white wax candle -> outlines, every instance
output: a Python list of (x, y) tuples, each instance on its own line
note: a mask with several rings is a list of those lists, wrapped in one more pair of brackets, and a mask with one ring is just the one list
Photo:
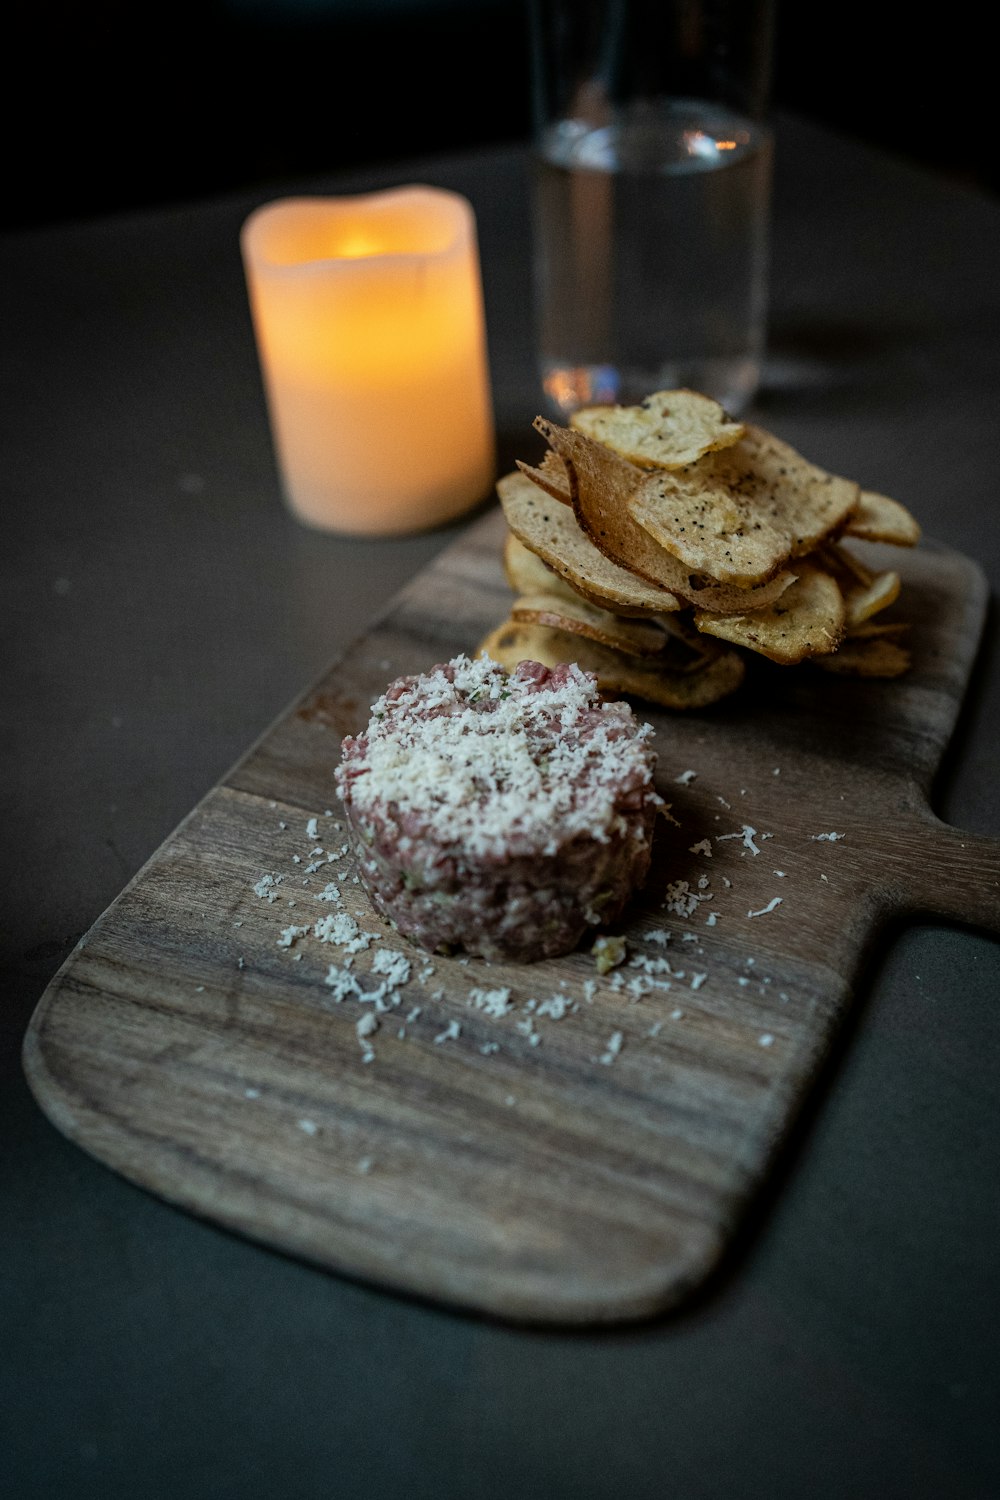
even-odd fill
[(475, 221), (471, 206), (458, 194), (412, 185), (372, 195), (332, 198), (290, 198), (260, 207), (246, 220), (241, 238), (251, 309), (278, 463), (288, 505), (301, 520), (318, 528), (369, 535), (415, 531), (448, 520), (485, 498), (495, 477), (495, 444)]

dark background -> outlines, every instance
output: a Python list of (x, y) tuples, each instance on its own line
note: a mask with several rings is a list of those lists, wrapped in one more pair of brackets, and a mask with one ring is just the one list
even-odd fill
[[(524, 139), (529, 129), (528, 36), (525, 0), (178, 0), (170, 5), (132, 0), (17, 0), (5, 23), (4, 139), (8, 164), (0, 227), (16, 228), (171, 202), (436, 151)], [(887, 0), (845, 0), (826, 8), (778, 0), (774, 103), (947, 175), (997, 193), (1000, 181), (991, 139), (993, 82), (989, 48), (961, 6), (927, 11), (934, 24)]]

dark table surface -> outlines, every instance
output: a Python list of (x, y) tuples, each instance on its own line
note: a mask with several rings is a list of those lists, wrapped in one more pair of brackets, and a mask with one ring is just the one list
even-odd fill
[[(420, 1304), (312, 1269), (197, 1221), (135, 1188), (67, 1142), (34, 1104), (20, 1071), (19, 1045), (35, 1003), (73, 945), (200, 797), (461, 526), (403, 540), (348, 540), (303, 530), (281, 507), (237, 247), (242, 219), (275, 191), (13, 235), (0, 242), (3, 496), (2, 594), (3, 1004), (0, 1014), (0, 1490), (15, 1500), (392, 1497), (801, 1497), (980, 1500), (1000, 1494), (998, 1343), (1000, 944), (982, 933), (941, 925), (909, 925), (886, 938), (788, 1154), (719, 1279), (684, 1311), (654, 1323), (587, 1334), (514, 1328)], [(979, 559), (995, 592), (1000, 575), (1000, 203), (802, 123), (785, 119), (779, 129), (770, 364), (755, 416), (816, 461), (903, 499), (933, 536)], [(323, 192), (425, 180), (465, 192), (478, 216), (502, 468), (520, 451), (538, 406), (531, 350), (526, 159), (512, 148), (293, 185)], [(936, 811), (964, 829), (1000, 835), (1000, 675), (992, 616), (966, 706), (936, 793)]]

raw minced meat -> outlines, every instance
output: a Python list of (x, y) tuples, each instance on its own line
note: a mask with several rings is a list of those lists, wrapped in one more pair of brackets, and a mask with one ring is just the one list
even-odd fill
[(421, 675), (399, 678), (373, 705), (365, 732), (345, 739), (336, 778), (358, 859), (359, 874), (376, 908), (402, 933), (425, 949), (528, 961), (569, 952), (587, 929), (613, 923), (647, 875), (658, 798), (653, 785), (655, 763), (649, 726), (638, 722), (628, 704), (601, 701), (594, 677), (569, 664), (550, 668), (525, 660), (510, 674), (487, 658), (458, 657)]

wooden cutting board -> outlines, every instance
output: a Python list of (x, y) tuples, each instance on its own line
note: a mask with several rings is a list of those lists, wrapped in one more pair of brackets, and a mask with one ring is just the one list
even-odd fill
[[(1000, 843), (954, 831), (930, 814), (927, 793), (960, 708), (984, 620), (986, 584), (972, 561), (932, 544), (891, 559), (905, 579), (898, 614), (912, 619), (916, 669), (904, 680), (869, 682), (759, 664), (738, 697), (691, 717), (654, 713), (660, 787), (676, 821), (662, 821), (653, 876), (627, 925), (628, 962), (603, 978), (587, 952), (523, 968), (424, 956), (380, 924), (354, 880), (332, 786), (341, 735), (366, 723), (368, 706), (392, 677), (474, 649), (510, 603), (500, 566), (502, 517), (489, 513), (392, 603), (384, 619), (277, 723), (167, 841), (74, 951), (41, 1000), (24, 1043), (25, 1070), (38, 1102), (57, 1127), (96, 1158), (172, 1203), (284, 1251), (391, 1288), (518, 1320), (582, 1323), (642, 1317), (674, 1305), (708, 1275), (767, 1170), (822, 1062), (877, 933), (890, 917), (922, 911), (1000, 931)], [(385, 983), (384, 1010), (323, 982), (346, 969), (345, 949), (314, 936), (316, 920), (340, 910), (377, 937), (350, 960), (363, 992)], [(377, 1019), (377, 1031), (358, 1034), (362, 1017)]]

